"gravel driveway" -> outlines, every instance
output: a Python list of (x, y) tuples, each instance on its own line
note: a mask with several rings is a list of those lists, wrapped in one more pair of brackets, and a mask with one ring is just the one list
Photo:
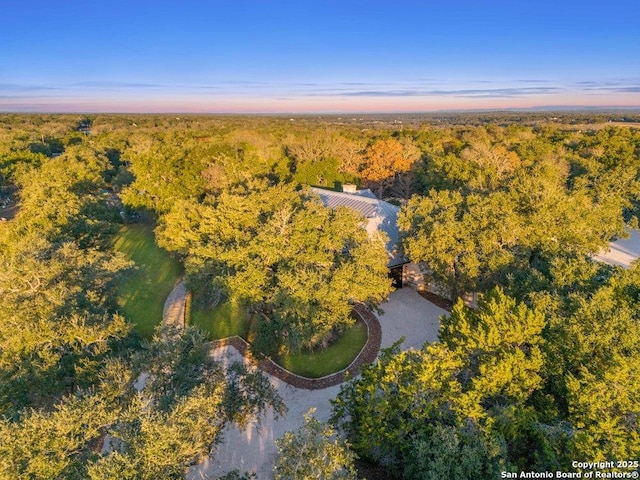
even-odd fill
[(594, 256), (595, 259), (609, 264), (621, 266), (625, 268), (629, 268), (631, 263), (640, 257), (640, 232), (637, 230), (629, 230), (630, 235), (628, 239), (621, 239), (609, 243), (609, 250), (601, 252), (597, 255)]
[[(277, 451), (274, 441), (286, 432), (299, 428), (303, 423), (303, 415), (312, 407), (316, 408), (315, 417), (321, 421), (326, 421), (331, 413), (330, 400), (336, 396), (340, 389), (340, 385), (321, 390), (307, 390), (295, 388), (274, 377), (268, 376), (271, 382), (283, 399), (288, 408), (288, 413), (282, 418), (275, 420), (269, 413), (259, 428), (253, 424), (242, 431), (233, 425), (226, 429), (224, 440), (213, 457), (193, 468), (187, 478), (191, 479), (214, 479), (234, 469), (256, 472), (259, 480), (270, 479), (272, 467)], [(377, 315), (382, 329), (382, 347), (388, 347), (400, 338), (406, 337), (401, 349), (418, 348), (426, 341), (436, 341), (437, 337), (439, 316), (448, 312), (431, 303), (409, 288), (394, 291), (381, 307), (385, 313)], [(223, 362), (244, 361), (243, 357), (232, 347), (224, 347), (216, 350), (213, 356)]]

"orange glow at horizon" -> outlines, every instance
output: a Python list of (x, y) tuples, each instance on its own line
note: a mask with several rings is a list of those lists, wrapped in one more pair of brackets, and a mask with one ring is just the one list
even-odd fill
[(171, 96), (139, 98), (122, 98), (56, 97), (35, 99), (15, 98), (4, 98), (0, 104), (0, 111), (90, 112), (115, 113), (119, 112), (148, 113), (180, 112), (189, 113), (244, 113), (248, 114), (293, 113), (359, 113), (410, 112), (452, 110), (492, 110), (545, 107), (568, 106), (579, 108), (596, 107), (640, 107), (640, 93), (614, 93), (606, 95), (591, 95), (580, 92), (561, 94), (540, 94), (517, 97), (500, 98), (419, 96), (359, 97), (337, 96), (265, 97), (249, 96)]

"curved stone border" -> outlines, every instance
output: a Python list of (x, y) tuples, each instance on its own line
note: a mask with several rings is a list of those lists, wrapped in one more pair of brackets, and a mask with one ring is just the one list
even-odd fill
[[(256, 362), (250, 353), (249, 344), (239, 336), (235, 336), (209, 342), (213, 349), (229, 346), (233, 347), (242, 355), (251, 362), (255, 364), (262, 370), (297, 388), (312, 390), (324, 389), (344, 382), (350, 376), (357, 375), (363, 366), (372, 363), (377, 357), (381, 343), (381, 327), (377, 318), (362, 303), (353, 307), (351, 315), (357, 320), (361, 320), (367, 326), (367, 341), (356, 357), (349, 366), (338, 372), (322, 377), (314, 379), (302, 376), (289, 371), (276, 363), (272, 359), (267, 359)], [(186, 301), (188, 293), (185, 286), (184, 280), (181, 280), (171, 292), (165, 302), (163, 317), (163, 323), (180, 329), (185, 327), (185, 319)]]
[(377, 318), (363, 304), (355, 305), (351, 315), (364, 322), (367, 327), (367, 341), (360, 352), (347, 368), (335, 373), (315, 379), (298, 375), (285, 369), (269, 358), (258, 362), (251, 356), (248, 343), (239, 336), (235, 336), (211, 342), (212, 348), (219, 348), (230, 345), (251, 362), (256, 364), (263, 371), (297, 388), (312, 390), (324, 389), (344, 382), (348, 377), (357, 375), (363, 366), (372, 363), (377, 357), (381, 343), (381, 327)]

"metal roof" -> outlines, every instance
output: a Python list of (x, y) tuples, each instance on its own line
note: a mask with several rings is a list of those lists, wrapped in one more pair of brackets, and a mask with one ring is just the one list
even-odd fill
[(401, 248), (397, 222), (399, 207), (378, 199), (368, 190), (360, 190), (355, 193), (338, 192), (312, 187), (311, 191), (319, 196), (325, 206), (333, 209), (343, 206), (360, 212), (367, 220), (366, 230), (371, 234), (378, 230), (384, 231), (390, 240), (386, 245), (389, 256), (389, 267), (397, 266), (408, 262)]

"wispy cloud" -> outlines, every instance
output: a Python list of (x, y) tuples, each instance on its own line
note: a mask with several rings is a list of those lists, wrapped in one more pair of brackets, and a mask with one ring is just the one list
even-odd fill
[(421, 84), (440, 84), (444, 81), (441, 79), (430, 77), (420, 77), (418, 78), (413, 79), (415, 80), (411, 80), (411, 82), (415, 82)]
[(627, 79), (614, 79), (598, 81), (591, 81), (593, 80), (576, 82), (576, 85), (578, 89), (589, 95), (603, 95), (619, 93), (640, 93), (640, 79), (636, 78), (635, 79), (629, 78)]
[(538, 84), (542, 83), (547, 84), (552, 82), (551, 80), (543, 79), (520, 79), (515, 81), (519, 83), (534, 84)]
[(524, 87), (520, 88), (510, 88), (476, 89), (432, 90), (418, 89), (390, 90), (368, 90), (344, 92), (338, 95), (352, 97), (431, 97), (435, 96), (444, 97), (477, 98), (509, 98), (540, 94), (553, 94), (562, 92), (564, 89), (557, 87)]
[(28, 92), (43, 91), (60, 90), (60, 87), (28, 84), (1, 83), (0, 84), (0, 92)]
[(49, 85), (9, 83), (0, 84), (0, 92), (58, 92), (84, 90), (117, 90), (148, 89), (162, 88), (166, 85), (145, 83), (110, 81), (83, 81), (65, 84), (55, 84)]
[(583, 81), (579, 81), (575, 84), (580, 87), (592, 88), (611, 87), (621, 86), (638, 85), (640, 84), (640, 78), (626, 78), (624, 79), (611, 79), (595, 81), (591, 80)]
[[(193, 90), (212, 91), (219, 90), (223, 88), (219, 85), (190, 85), (185, 87), (181, 87), (181, 88), (189, 90)], [(172, 87), (175, 88), (177, 87)]]
[(380, 85), (378, 84), (366, 82), (339, 82), (338, 85), (351, 87), (358, 86), (362, 87), (363, 86), (367, 86)]
[(24, 83), (5, 78), (0, 85), (0, 110), (43, 108), (50, 110), (86, 105), (88, 109), (110, 111), (125, 111), (138, 109), (206, 111), (256, 111), (295, 110), (334, 111), (385, 109), (432, 108), (465, 108), (474, 107), (490, 108), (540, 104), (546, 105), (573, 100), (577, 104), (637, 105), (640, 92), (640, 78), (589, 79), (578, 82), (563, 82), (551, 79), (537, 78), (509, 80), (480, 79), (464, 82), (427, 78), (376, 79), (365, 78), (361, 81), (348, 77), (331, 81), (316, 81), (312, 79), (280, 80), (222, 79), (170, 81), (146, 82), (115, 80), (78, 79), (74, 81), (48, 84)]
[(356, 91), (344, 92), (337, 94), (341, 96), (354, 97), (397, 97), (418, 96), (422, 95), (421, 91), (417, 90), (389, 90), (385, 91), (375, 90), (370, 90), (366, 91)]
[(237, 85), (258, 86), (264, 86), (269, 84), (267, 82), (261, 81), (250, 80), (240, 79), (230, 79), (226, 80), (221, 80), (216, 83), (227, 85)]
[(640, 85), (627, 85), (625, 86), (609, 86), (587, 87), (583, 88), (584, 91), (588, 93), (636, 93), (640, 92)]
[[(168, 84), (119, 81), (96, 81), (88, 80), (79, 82), (44, 85), (9, 83), (0, 83), (0, 92), (12, 96), (28, 94), (51, 96), (60, 95), (65, 96), (78, 94), (89, 95), (104, 93), (116, 93), (147, 92), (160, 94), (169, 92), (188, 93), (196, 93), (210, 91), (227, 90), (231, 87), (217, 84), (209, 85)], [(245, 84), (241, 84), (240, 88), (258, 88), (257, 84), (249, 87)]]
[(80, 81), (82, 82), (77, 82), (66, 85), (67, 87), (74, 88), (78, 87), (87, 88), (92, 88), (101, 89), (105, 88), (112, 89), (135, 89), (139, 88), (144, 89), (165, 87), (166, 85), (147, 83), (112, 81)]

